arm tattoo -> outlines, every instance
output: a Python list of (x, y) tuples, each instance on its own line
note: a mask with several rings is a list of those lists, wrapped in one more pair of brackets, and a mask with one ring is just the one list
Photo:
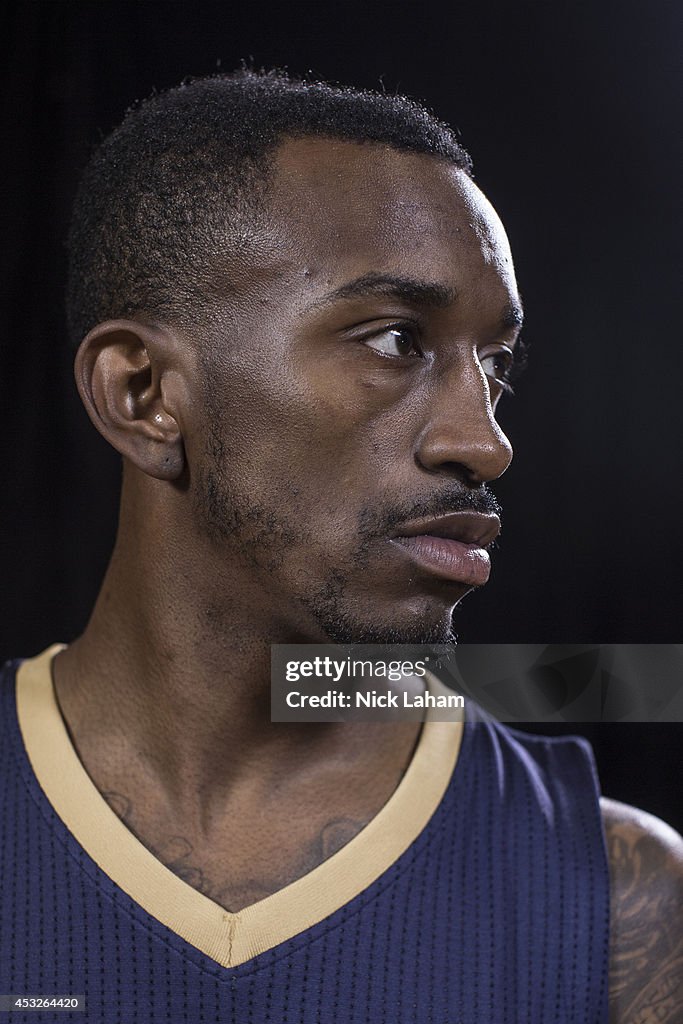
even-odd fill
[(683, 861), (679, 850), (632, 818), (618, 818), (617, 814), (608, 813), (604, 820), (612, 881), (611, 894), (610, 1024), (676, 1024), (683, 1021)]

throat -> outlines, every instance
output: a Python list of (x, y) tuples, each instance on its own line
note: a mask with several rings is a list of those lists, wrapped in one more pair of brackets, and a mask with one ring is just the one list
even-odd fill
[(290, 829), (284, 831), (274, 828), (264, 835), (253, 836), (250, 843), (235, 843), (234, 836), (223, 843), (210, 845), (175, 834), (156, 846), (148, 846), (160, 862), (185, 882), (231, 913), (236, 913), (271, 896), (312, 871), (354, 838), (368, 824), (366, 820), (341, 818), (329, 821), (317, 829), (298, 835)]
[(350, 842), (374, 819), (394, 793), (411, 760), (420, 725), (415, 723), (394, 723), (378, 726), (387, 730), (382, 738), (395, 740), (385, 747), (370, 774), (365, 766), (331, 763), (276, 787), (252, 786), (237, 787), (219, 816), (192, 828), (188, 823), (196, 817), (179, 811), (170, 802), (161, 803), (158, 791), (141, 792), (131, 778), (118, 780), (115, 788), (99, 787), (109, 806), (152, 855), (181, 880), (233, 914), (276, 893), (325, 863)]

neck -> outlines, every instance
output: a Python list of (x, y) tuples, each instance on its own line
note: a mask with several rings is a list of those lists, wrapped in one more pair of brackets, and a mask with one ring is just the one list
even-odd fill
[[(262, 595), (253, 592), (237, 566), (227, 565), (217, 573), (215, 552), (202, 551), (201, 544), (178, 542), (173, 523), (161, 506), (155, 508), (155, 489), (145, 501), (123, 502), (120, 529), (110, 565), (89, 623), (83, 635), (55, 660), (55, 685), (60, 705), (84, 765), (101, 791), (116, 790), (121, 777), (149, 793), (161, 794), (183, 816), (204, 820), (228, 805), (234, 790), (279, 779), (285, 766), (290, 779), (311, 773), (321, 760), (370, 773), (387, 764), (405, 766), (418, 731), (414, 722), (378, 729), (375, 723), (275, 724), (270, 721), (270, 645), (274, 642), (306, 642), (306, 636), (286, 627), (276, 608), (264, 606)], [(174, 538), (172, 554), (163, 547), (160, 537)], [(155, 524), (154, 536), (149, 536), (149, 523)], [(144, 519), (133, 510), (145, 508)]]

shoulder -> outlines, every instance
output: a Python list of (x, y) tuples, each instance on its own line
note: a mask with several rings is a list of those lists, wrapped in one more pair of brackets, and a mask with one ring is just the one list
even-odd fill
[(673, 829), (656, 817), (631, 806), (603, 798), (601, 808), (607, 848), (611, 883), (610, 1004), (610, 1021), (615, 1024), (674, 1024), (683, 1020), (683, 838)]

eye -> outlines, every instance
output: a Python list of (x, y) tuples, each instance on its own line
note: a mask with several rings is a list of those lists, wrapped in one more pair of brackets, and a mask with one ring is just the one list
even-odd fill
[(362, 343), (385, 356), (393, 357), (420, 356), (422, 352), (418, 349), (414, 330), (404, 326), (391, 326), (365, 339)]
[(480, 357), (481, 366), (487, 376), (503, 386), (504, 390), (511, 390), (510, 385), (511, 372), (513, 368), (514, 360), (514, 353), (509, 349), (505, 347), (497, 349), (493, 352)]

